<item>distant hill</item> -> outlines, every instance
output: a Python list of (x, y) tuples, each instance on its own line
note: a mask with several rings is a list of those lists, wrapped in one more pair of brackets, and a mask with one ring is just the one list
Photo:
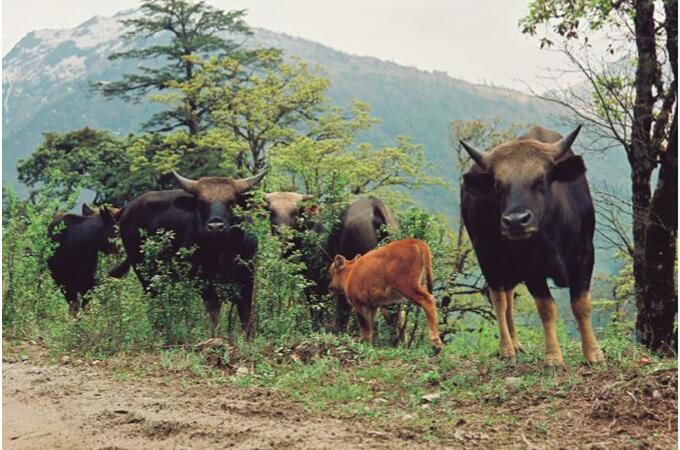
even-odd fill
[[(88, 81), (119, 79), (122, 74), (135, 71), (136, 61), (107, 61), (110, 52), (122, 49), (120, 19), (134, 12), (124, 11), (113, 17), (96, 16), (72, 29), (35, 31), (26, 35), (3, 59), (3, 175), (5, 182), (16, 183), (16, 165), (18, 160), (26, 157), (42, 142), (42, 132), (71, 130), (86, 126), (108, 129), (120, 135), (138, 131), (141, 125), (158, 107), (147, 102), (135, 104), (103, 98), (88, 91)], [(456, 177), (448, 137), (450, 120), (500, 117), (504, 123), (537, 123), (559, 129), (555, 117), (560, 111), (553, 105), (517, 91), (471, 83), (453, 78), (441, 72), (428, 72), (369, 57), (351, 55), (308, 40), (262, 29), (254, 29), (253, 44), (282, 48), (284, 55), (299, 57), (314, 65), (319, 65), (331, 81), (329, 96), (337, 104), (347, 106), (353, 98), (370, 103), (374, 115), (381, 118), (381, 122), (361, 138), (375, 144), (394, 143), (397, 135), (407, 135), (424, 145), (427, 158), (433, 165), (433, 174), (452, 180)], [(625, 187), (629, 169), (622, 153), (615, 152), (607, 155), (587, 155), (591, 182), (598, 183), (605, 180)], [(441, 189), (429, 188), (417, 193), (416, 197), (429, 208), (455, 216), (457, 199)]]

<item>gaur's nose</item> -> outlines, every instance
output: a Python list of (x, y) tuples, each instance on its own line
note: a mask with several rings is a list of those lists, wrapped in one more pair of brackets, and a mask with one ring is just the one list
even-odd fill
[(514, 211), (503, 215), (501, 219), (501, 226), (503, 234), (510, 235), (521, 233), (525, 233), (531, 231), (535, 231), (533, 226), (534, 218), (534, 214), (529, 210), (520, 210), (518, 211)]
[(207, 231), (212, 232), (216, 232), (223, 231), (225, 228), (225, 223), (220, 219), (214, 218), (209, 220), (206, 226)]

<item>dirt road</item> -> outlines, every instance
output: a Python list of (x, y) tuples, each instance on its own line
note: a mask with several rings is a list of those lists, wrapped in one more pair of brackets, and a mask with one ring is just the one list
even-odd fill
[[(514, 390), (503, 400), (495, 390), (478, 399), (447, 399), (456, 412), (457, 421), (441, 417), (435, 411), (418, 422), (412, 411), (395, 405), (378, 418), (338, 419), (331, 417), (332, 411), (316, 414), (304, 411), (300, 403), (269, 389), (243, 387), (193, 374), (186, 369), (164, 367), (153, 358), (136, 357), (94, 365), (86, 363), (53, 364), (41, 347), (22, 344), (3, 354), (3, 447), (7, 449), (204, 449), (237, 448), (241, 449), (292, 448), (332, 449), (403, 448), (533, 448), (582, 448), (586, 449), (677, 448), (677, 373), (674, 367), (643, 370), (652, 360), (641, 360), (627, 369), (620, 367), (596, 371), (581, 366), (572, 375), (580, 379), (565, 390), (553, 392), (536, 389)], [(513, 366), (508, 373), (517, 374), (529, 369)]]
[(328, 449), (351, 448), (412, 448), (426, 445), (402, 439), (388, 432), (354, 428), (352, 422), (326, 418), (320, 419), (303, 412), (299, 406), (270, 391), (195, 383), (153, 378), (132, 382), (117, 381), (105, 371), (85, 365), (78, 366), (62, 365), (44, 366), (26, 362), (3, 363), (3, 448), (8, 449), (151, 449), (254, 448), (309, 448)]

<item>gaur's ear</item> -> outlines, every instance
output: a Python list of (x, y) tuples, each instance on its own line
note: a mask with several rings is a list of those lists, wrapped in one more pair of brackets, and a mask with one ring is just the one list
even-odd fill
[(192, 212), (196, 210), (197, 202), (195, 197), (185, 196), (182, 195), (175, 198), (172, 203), (176, 207), (180, 209)]
[(494, 187), (494, 178), (492, 174), (487, 172), (468, 172), (463, 175), (463, 187), (465, 191), (475, 195), (483, 195), (492, 192)]
[(586, 170), (585, 164), (583, 158), (580, 156), (574, 156), (565, 160), (557, 162), (550, 174), (550, 182), (556, 181), (567, 182), (572, 181), (585, 174)]
[(74, 214), (69, 213), (64, 215), (62, 219), (64, 223), (65, 226), (74, 226), (84, 222), (88, 218)]
[(114, 225), (114, 219), (112, 214), (108, 208), (106, 207), (102, 207), (99, 212), (102, 220), (104, 224), (110, 226)]
[(315, 216), (319, 214), (320, 212), (320, 206), (316, 204), (313, 204), (305, 208), (305, 213), (309, 216)]
[(111, 213), (111, 214), (116, 221), (119, 219), (120, 215), (122, 212), (122, 208), (110, 207), (108, 208)]
[(96, 212), (85, 203), (83, 203), (82, 206), (82, 215), (85, 216), (90, 216), (94, 214)]
[(346, 259), (341, 255), (336, 255), (334, 259), (334, 264), (337, 270), (341, 270), (343, 269), (346, 262)]

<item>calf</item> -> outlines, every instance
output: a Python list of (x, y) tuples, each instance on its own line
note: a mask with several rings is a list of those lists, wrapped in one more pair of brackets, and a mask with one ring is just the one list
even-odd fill
[[(336, 255), (329, 269), (331, 280), (329, 287), (332, 291), (340, 291), (345, 295), (352, 307), (356, 311), (363, 338), (370, 343), (372, 342), (373, 325), (377, 307), (398, 303), (404, 297), (422, 308), (426, 316), (428, 327), (429, 338), (436, 352), (440, 351), (443, 345), (439, 335), (436, 305), (436, 301), (432, 294), (432, 277), (431, 254), (426, 242), (414, 239), (406, 239), (393, 242), (350, 260), (340, 255)], [(426, 279), (427, 289), (421, 283)]]
[[(111, 253), (115, 250), (110, 240), (115, 237), (115, 222), (112, 212), (104, 206), (97, 211), (90, 211), (88, 216), (69, 213), (57, 213), (48, 227), (48, 233), (50, 237), (56, 244), (55, 251), (48, 261), (48, 267), (55, 282), (62, 290), (69, 305), (71, 314), (75, 316), (80, 308), (78, 296), (84, 294), (94, 287), (98, 256), (98, 252)], [(82, 307), (86, 306), (85, 298)]]

